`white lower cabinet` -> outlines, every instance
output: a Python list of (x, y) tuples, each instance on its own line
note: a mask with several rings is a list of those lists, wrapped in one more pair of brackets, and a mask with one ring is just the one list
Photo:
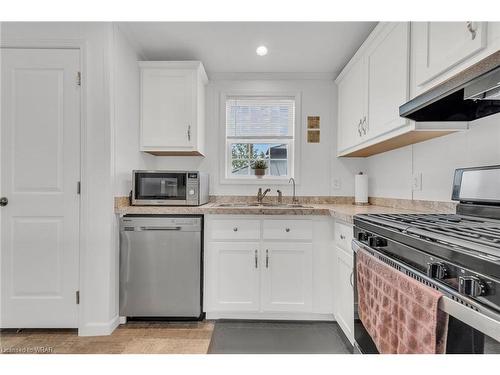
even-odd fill
[(350, 342), (354, 344), (354, 316), (355, 312), (354, 303), (354, 291), (353, 252), (351, 247), (351, 243), (353, 238), (353, 225), (340, 221), (336, 221), (334, 230), (335, 234), (335, 311), (335, 317), (339, 325)]
[(262, 266), (262, 308), (266, 311), (282, 311), (305, 312), (311, 311), (312, 305), (312, 281), (313, 277), (312, 256), (312, 243), (273, 243), (265, 242), (262, 247), (263, 255), (261, 262)]
[(335, 315), (337, 322), (351, 343), (354, 342), (354, 293), (353, 286), (353, 255), (347, 253), (343, 250), (337, 247), (336, 250), (336, 265), (336, 310)]
[[(204, 309), (209, 319), (229, 318), (236, 319), (257, 319), (334, 320), (333, 295), (333, 274), (334, 270), (333, 239), (329, 218), (285, 219), (281, 216), (251, 217), (247, 216), (205, 215), (205, 249)], [(229, 229), (226, 234), (221, 234), (220, 228), (225, 226)]]
[(220, 311), (258, 311), (259, 307), (259, 272), (258, 263), (259, 243), (251, 242), (211, 242), (208, 249), (211, 255), (211, 268), (213, 272), (211, 301), (214, 308)]

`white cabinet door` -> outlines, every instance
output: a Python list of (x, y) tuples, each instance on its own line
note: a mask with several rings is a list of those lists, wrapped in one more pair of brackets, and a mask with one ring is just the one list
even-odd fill
[(190, 70), (144, 68), (141, 72), (141, 147), (145, 150), (152, 150), (170, 149), (187, 151), (193, 148), (195, 136), (194, 132), (196, 128), (196, 95), (195, 72)]
[(367, 114), (365, 113), (366, 103), (366, 66), (364, 58), (361, 58), (353, 64), (351, 68), (344, 77), (338, 84), (338, 151), (342, 151), (359, 143), (361, 139), (361, 135), (359, 132), (363, 118)]
[(211, 242), (208, 249), (211, 262), (211, 267), (209, 271), (208, 281), (210, 285), (211, 303), (210, 309), (220, 311), (231, 311), (250, 312), (259, 310), (259, 275), (260, 271), (259, 256), (259, 242)]
[(308, 312), (312, 311), (312, 244), (308, 243), (275, 243), (265, 242), (262, 246), (261, 266), (262, 272), (262, 310), (269, 311)]
[(405, 103), (409, 97), (409, 22), (404, 22), (390, 23), (386, 24), (367, 51), (368, 77), (368, 114), (366, 124), (367, 138), (372, 138), (396, 129), (406, 124), (407, 120), (399, 116), (399, 106)]
[(335, 317), (339, 325), (352, 344), (354, 341), (354, 312), (353, 269), (353, 255), (337, 247), (336, 250), (336, 309)]
[(486, 22), (416, 22), (412, 24), (412, 54), (414, 58), (414, 76), (416, 87), (418, 93), (418, 87), (426, 84), (431, 80), (444, 73), (458, 64), (473, 56), (486, 47)]

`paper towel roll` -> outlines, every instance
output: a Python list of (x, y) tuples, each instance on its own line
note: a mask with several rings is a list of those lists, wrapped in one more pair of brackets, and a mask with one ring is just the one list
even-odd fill
[(368, 176), (362, 173), (358, 173), (360, 174), (355, 175), (355, 203), (358, 204), (367, 204), (368, 202)]

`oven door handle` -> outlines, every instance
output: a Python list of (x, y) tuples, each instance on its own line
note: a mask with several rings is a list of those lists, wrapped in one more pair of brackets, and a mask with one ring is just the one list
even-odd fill
[(444, 295), (439, 301), (438, 308), (466, 324), (494, 339), (500, 342), (500, 320), (496, 320), (492, 318), (459, 303)]
[[(500, 342), (500, 314), (487, 308), (488, 315), (474, 309), (456, 301), (446, 295), (444, 295), (440, 298), (438, 308), (466, 324), (474, 328), (488, 336)], [(351, 246), (354, 253), (361, 249), (374, 253), (379, 257), (390, 260), (391, 264), (394, 264), (401, 268), (410, 272), (422, 279), (436, 285), (443, 294), (454, 295), (463, 300), (473, 306), (478, 304), (474, 301), (470, 300), (465, 297), (458, 294), (451, 289), (441, 284), (437, 283), (426, 275), (404, 264), (399, 261), (384, 254), (354, 239)]]

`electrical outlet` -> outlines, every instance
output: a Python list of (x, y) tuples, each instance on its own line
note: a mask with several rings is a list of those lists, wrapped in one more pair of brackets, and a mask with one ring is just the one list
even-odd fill
[(421, 191), (422, 189), (422, 173), (418, 172), (419, 173), (414, 173), (412, 177), (412, 191)]
[(340, 189), (341, 187), (341, 180), (338, 178), (334, 178), (332, 181), (332, 188), (336, 190)]

